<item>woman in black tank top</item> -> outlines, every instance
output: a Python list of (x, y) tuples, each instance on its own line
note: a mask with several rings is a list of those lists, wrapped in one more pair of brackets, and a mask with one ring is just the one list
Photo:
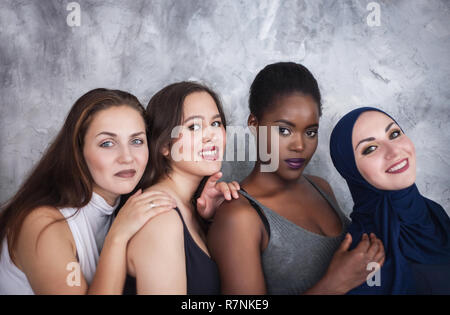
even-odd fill
[[(218, 269), (216, 264), (197, 244), (190, 234), (190, 233), (178, 208), (175, 208), (183, 224), (184, 249), (186, 258), (186, 273), (187, 295), (216, 295), (220, 294), (220, 285)], [(126, 282), (124, 293), (128, 295), (136, 294), (136, 280), (134, 277), (128, 276)]]
[[(220, 294), (220, 283), (217, 265), (211, 258), (207, 247), (204, 225), (197, 215), (193, 201), (208, 176), (219, 172), (225, 145), (225, 117), (219, 99), (215, 93), (205, 86), (192, 82), (179, 82), (166, 87), (153, 96), (147, 107), (147, 118), (150, 153), (149, 159), (150, 173), (143, 181), (143, 187), (149, 187), (146, 191), (158, 190), (169, 194), (176, 200), (178, 207), (172, 211), (159, 215), (157, 220), (150, 220), (129, 243), (127, 255), (129, 274), (136, 277), (128, 277), (125, 293), (132, 293), (137, 286), (137, 293), (150, 294)], [(230, 183), (231, 187), (239, 188), (237, 183)], [(235, 190), (233, 198), (238, 196)]]

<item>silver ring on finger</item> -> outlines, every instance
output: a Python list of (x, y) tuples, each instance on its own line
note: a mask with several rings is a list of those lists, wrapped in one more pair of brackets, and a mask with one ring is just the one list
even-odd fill
[(156, 207), (155, 203), (152, 201), (150, 201), (150, 209), (151, 209), (155, 207)]

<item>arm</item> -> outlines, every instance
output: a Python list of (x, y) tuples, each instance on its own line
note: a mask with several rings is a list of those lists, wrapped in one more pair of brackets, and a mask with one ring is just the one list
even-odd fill
[[(150, 193), (144, 193), (138, 192), (130, 198), (119, 213), (106, 238), (93, 281), (89, 288), (76, 258), (76, 245), (69, 227), (63, 216), (56, 208), (48, 207), (41, 207), (32, 212), (24, 221), (17, 248), (17, 264), (26, 275), (34, 292), (38, 294), (122, 294), (126, 273), (126, 248), (128, 240), (151, 218), (174, 207), (175, 203), (167, 195), (156, 192)], [(157, 202), (158, 206), (152, 208), (148, 205), (151, 200)], [(58, 220), (62, 221), (53, 223)]]
[(132, 239), (129, 244), (127, 252), (127, 257), (129, 273), (136, 276), (137, 290), (137, 294), (187, 294), (187, 289), (186, 272), (183, 229), (183, 225), (178, 214), (174, 211), (170, 211), (159, 216), (148, 222)]
[(266, 286), (261, 261), (261, 245), (263, 226), (258, 215), (245, 200), (243, 198), (230, 202), (226, 202), (219, 207), (216, 214), (207, 236), (208, 245), (211, 255), (218, 265), (220, 273), (222, 290), (222, 294), (266, 294)]
[(121, 295), (122, 294), (126, 276), (126, 251), (127, 241), (111, 235), (107, 235), (99, 260), (94, 278), (87, 293), (92, 295), (105, 294)]
[[(126, 253), (128, 242), (143, 226), (147, 222), (155, 216), (161, 213), (166, 212), (176, 206), (175, 201), (167, 194), (157, 191), (147, 191), (143, 193), (139, 191), (130, 198), (119, 212), (105, 239), (104, 245), (99, 260), (94, 278), (89, 288), (88, 294), (122, 294), (126, 276), (127, 266)], [(154, 207), (149, 203), (151, 202), (155, 205)]]
[[(15, 250), (17, 266), (24, 272), (35, 294), (86, 294), (88, 287), (77, 262), (76, 255), (76, 249), (72, 235), (68, 224), (64, 221), (52, 223), (64, 217), (55, 208), (45, 207), (41, 207), (29, 214), (24, 221)], [(68, 266), (73, 268), (66, 269)]]

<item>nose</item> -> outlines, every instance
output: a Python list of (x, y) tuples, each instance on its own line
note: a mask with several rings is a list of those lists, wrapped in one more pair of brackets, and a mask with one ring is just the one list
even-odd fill
[(129, 147), (125, 145), (123, 146), (121, 146), (119, 156), (119, 163), (126, 164), (133, 162), (133, 156)]
[(291, 142), (290, 149), (294, 151), (303, 151), (304, 149), (304, 143), (302, 135), (299, 133), (293, 137), (293, 141)]
[(203, 143), (212, 142), (216, 141), (218, 137), (217, 131), (215, 131), (219, 128), (215, 128), (211, 126), (209, 126), (205, 128), (204, 127), (202, 137)]
[(399, 150), (398, 145), (395, 144), (390, 142), (386, 142), (385, 147), (385, 159), (388, 160), (392, 160), (396, 158), (399, 154)]

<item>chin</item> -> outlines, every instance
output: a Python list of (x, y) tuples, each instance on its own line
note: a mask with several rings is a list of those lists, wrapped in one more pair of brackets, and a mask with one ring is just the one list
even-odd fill
[(300, 170), (282, 170), (277, 172), (278, 176), (287, 181), (299, 180), (303, 172), (303, 169), (298, 169)]
[(415, 183), (415, 176), (410, 178), (404, 179), (399, 179), (394, 181), (390, 181), (386, 180), (386, 182), (373, 184), (372, 185), (376, 188), (383, 190), (391, 191), (400, 190), (407, 188), (411, 186)]
[(415, 177), (414, 179), (406, 181), (399, 183), (395, 189), (392, 190), (399, 190), (407, 188), (411, 186), (415, 183)]
[(131, 184), (123, 185), (116, 185), (113, 190), (110, 191), (113, 193), (119, 195), (123, 195), (131, 193), (133, 190), (137, 185), (137, 183), (129, 183)]
[(213, 168), (206, 170), (203, 176), (210, 176), (220, 171), (221, 169), (221, 167), (217, 167)]

